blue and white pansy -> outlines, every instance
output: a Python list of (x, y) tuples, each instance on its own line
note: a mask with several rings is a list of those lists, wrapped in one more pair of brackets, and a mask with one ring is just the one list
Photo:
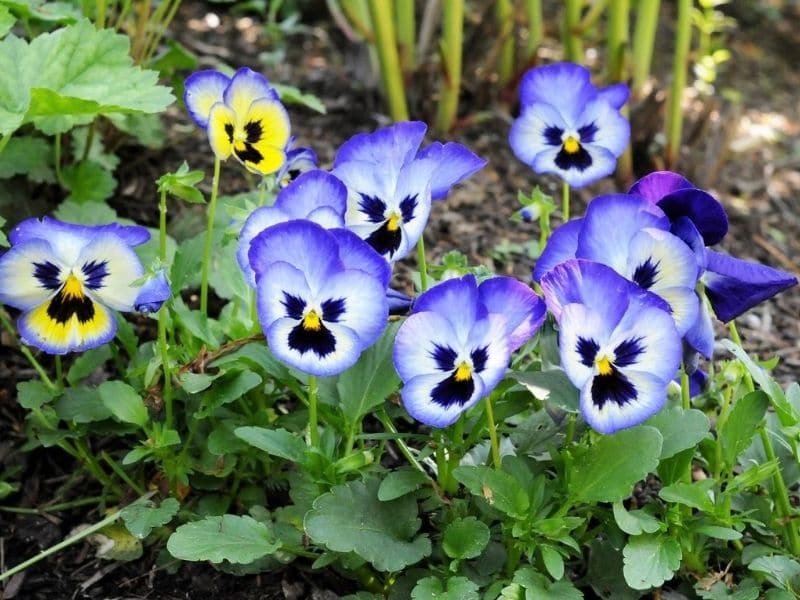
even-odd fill
[(630, 135), (630, 123), (620, 114), (620, 109), (628, 99), (629, 90), (623, 83), (599, 89), (592, 85), (588, 69), (572, 63), (559, 63), (530, 69), (523, 77), (520, 86), (521, 113), (512, 125), (509, 141), (514, 154), (536, 172), (556, 174), (573, 187), (582, 187), (614, 172), (617, 158), (621, 156), (627, 146)]
[(668, 386), (677, 373), (681, 363), (682, 347), (681, 337), (672, 318), (659, 298), (625, 279), (605, 265), (581, 260), (571, 260), (561, 264), (543, 277), (542, 288), (547, 305), (558, 321), (561, 364), (568, 377), (580, 391), (580, 411), (590, 426), (600, 433), (608, 434), (637, 425), (659, 412), (666, 402)]
[(658, 206), (639, 196), (624, 194), (613, 194), (596, 198), (589, 205), (584, 218), (573, 220), (558, 228), (553, 234), (535, 266), (533, 276), (535, 281), (540, 282), (548, 271), (568, 259), (576, 258), (594, 261), (608, 266), (643, 289), (655, 293), (667, 303), (680, 333), (685, 334), (694, 326), (700, 316), (699, 301), (695, 288), (700, 268), (696, 254), (678, 237), (670, 233), (670, 220)]
[(503, 378), (512, 352), (536, 333), (545, 316), (545, 304), (525, 285), (509, 277), (494, 277), (478, 286), (474, 276), (469, 275), (441, 283), (419, 296), (414, 303), (412, 313), (398, 330), (393, 355), (395, 367), (404, 385), (402, 392), (403, 405), (412, 417), (431, 426), (441, 428), (454, 423), (460, 415), (490, 393)]
[(250, 245), (249, 262), (256, 278), (258, 317), (271, 351), (282, 362), (305, 373), (318, 376), (333, 376), (354, 365), (363, 351), (376, 342), (386, 326), (388, 315), (386, 290), (390, 275), (389, 265), (365, 243), (346, 229), (328, 230), (311, 221), (294, 220), (271, 226), (256, 237)]
[(380, 254), (392, 262), (405, 257), (413, 248), (422, 234), (430, 213), (432, 200), (444, 198), (452, 186), (479, 170), (486, 162), (458, 143), (435, 143), (419, 152), (419, 147), (423, 140), (427, 127), (423, 122), (403, 122), (366, 134), (357, 134), (341, 146), (335, 158), (332, 173), (345, 183), (348, 190), (348, 209), (346, 215), (346, 225), (368, 243)]
[(344, 227), (344, 214), (346, 209), (347, 191), (344, 185), (335, 177), (321, 170), (313, 170), (302, 174), (294, 181), (279, 192), (274, 205), (258, 208), (251, 213), (245, 222), (240, 233), (237, 258), (246, 279), (253, 288), (256, 284), (255, 273), (250, 265), (249, 255), (251, 242), (259, 233), (276, 224), (297, 219), (308, 219), (328, 229)]
[[(139, 305), (157, 309), (169, 295), (169, 288), (158, 285), (142, 290), (137, 285), (145, 271), (133, 248), (149, 240), (149, 232), (143, 227), (112, 224), (97, 226), (74, 225), (46, 217), (42, 220), (30, 219), (22, 222), (9, 233), (11, 247), (0, 259), (0, 302), (23, 311), (17, 323), (23, 342), (52, 354), (62, 354), (90, 349), (108, 342), (115, 336), (117, 324), (113, 311), (132, 311)], [(144, 290), (146, 298), (139, 298)]]
[(184, 102), (191, 117), (199, 126), (207, 131), (212, 149), (219, 160), (225, 160), (232, 155), (250, 171), (262, 175), (272, 174), (280, 170), (287, 162), (287, 147), (291, 139), (289, 117), (276, 92), (265, 77), (247, 68), (240, 68), (231, 79), (220, 72), (209, 70), (193, 73), (185, 82)]

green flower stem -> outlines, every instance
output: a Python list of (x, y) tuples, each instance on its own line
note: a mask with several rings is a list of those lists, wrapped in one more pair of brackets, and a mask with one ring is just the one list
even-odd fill
[(464, 0), (448, 0), (442, 3), (442, 34), (440, 43), (442, 56), (442, 83), (436, 119), (436, 130), (440, 132), (446, 132), (450, 130), (457, 114), (461, 80), (464, 14)]
[(572, 30), (574, 34), (581, 36), (595, 25), (604, 13), (608, 4), (609, 0), (593, 0), (588, 10), (581, 20), (574, 26)]
[[(786, 545), (793, 555), (800, 556), (800, 536), (797, 529), (797, 519), (793, 519), (793, 511), (789, 497), (789, 493), (780, 468), (777, 468), (772, 478), (774, 491), (773, 500), (776, 506), (778, 515), (783, 524)], [(777, 461), (774, 448), (764, 420), (758, 429), (759, 435), (768, 461)], [(729, 328), (731, 337), (735, 344), (742, 347), (741, 339), (734, 321), (729, 321)], [(755, 386), (751, 374), (745, 373), (745, 384), (749, 392), (755, 391)]]
[(682, 108), (682, 96), (686, 83), (688, 57), (691, 44), (691, 15), (693, 8), (693, 0), (678, 0), (677, 26), (673, 64), (673, 76), (668, 106), (667, 123), (666, 168), (672, 168), (676, 165), (680, 149), (683, 117)]
[(570, 185), (566, 181), (562, 181), (562, 222), (566, 223), (570, 218)]
[(391, 118), (395, 121), (405, 121), (409, 118), (396, 41), (392, 10), (392, 4), (383, 0), (369, 0), (368, 4), (373, 26), (376, 46), (380, 63), (381, 76), (389, 107)]
[(568, 416), (567, 427), (565, 435), (565, 442), (564, 447), (567, 448), (571, 445), (574, 439), (575, 432), (577, 419), (577, 413), (570, 413)]
[(414, 70), (416, 65), (415, 52), (415, 33), (416, 27), (415, 8), (415, 4), (414, 0), (396, 0), (395, 5), (397, 28), (397, 39), (400, 52), (400, 61), (403, 73), (409, 73)]
[(562, 30), (563, 46), (566, 61), (582, 64), (583, 60), (583, 45), (580, 35), (575, 31), (580, 22), (583, 0), (564, 0), (563, 4), (564, 8)]
[(645, 84), (649, 78), (655, 41), (660, 5), (660, 0), (650, 0), (637, 3), (632, 54), (632, 68), (633, 72), (632, 89), (634, 98), (640, 98)]
[(55, 375), (55, 384), (59, 390), (63, 390), (64, 386), (63, 370), (62, 359), (61, 355), (54, 355)]
[[(610, 3), (608, 10), (608, 34), (607, 51), (609, 59), (608, 74), (608, 82), (614, 83), (627, 81), (627, 52), (629, 37), (630, 0), (616, 0)], [(630, 183), (633, 178), (632, 155), (630, 141), (618, 160), (617, 169), (617, 175), (620, 180)], [(628, 106), (621, 108), (621, 113), (628, 119)]]
[(97, 29), (102, 29), (105, 27), (106, 9), (106, 0), (96, 0), (96, 25)]
[[(433, 486), (436, 491), (441, 495), (441, 490), (436, 482), (412, 453), (411, 450), (402, 438), (399, 437), (391, 440), (396, 444), (403, 456), (407, 459), (411, 466), (424, 475)], [(398, 434), (398, 431), (388, 414), (383, 410), (378, 410), (375, 415), (387, 431), (393, 434)]]
[[(172, 377), (167, 340), (167, 323), (169, 302), (165, 302), (160, 308), (158, 315), (158, 346), (162, 362), (163, 381), (162, 398), (165, 409), (165, 425), (167, 429), (173, 429), (173, 410)], [(163, 267), (166, 262), (166, 237), (167, 193), (165, 189), (161, 192), (160, 201), (159, 240), (159, 257)]]
[(55, 136), (54, 147), (54, 164), (56, 177), (57, 181), (61, 187), (64, 187), (64, 182), (61, 168), (62, 152), (62, 134), (58, 132)]
[(1, 154), (10, 140), (13, 134), (11, 133), (10, 133), (6, 135), (1, 137), (0, 138), (0, 152)]
[(120, 497), (123, 495), (123, 491), (109, 475), (105, 471), (97, 460), (92, 454), (86, 445), (83, 439), (76, 439), (74, 442), (75, 449), (79, 458), (90, 472), (94, 478), (104, 486), (109, 488)]
[(320, 443), (318, 425), (318, 413), (317, 409), (318, 397), (318, 384), (316, 376), (310, 375), (307, 383), (308, 391), (307, 395), (308, 399), (309, 421), (309, 436), (312, 447), (318, 447)]
[(682, 406), (683, 410), (689, 410), (691, 406), (690, 393), (689, 380), (689, 376), (684, 366), (681, 370), (680, 377), (681, 392)]
[(75, 500), (51, 505), (44, 505), (37, 508), (30, 508), (0, 505), (0, 511), (9, 513), (35, 515), (50, 514), (85, 506), (106, 502), (109, 499), (105, 496), (94, 496), (96, 497), (80, 498)]
[(215, 157), (211, 194), (207, 212), (207, 227), (201, 271), (200, 308), (203, 315), (207, 317), (208, 291), (208, 284), (209, 266), (211, 258), (211, 250), (216, 211), (216, 207), (219, 185), (221, 160)]
[(437, 475), (439, 486), (446, 492), (455, 492), (455, 486), (451, 485), (450, 470), (450, 466), (446, 456), (445, 449), (446, 446), (444, 433), (441, 429), (437, 429), (434, 434), (436, 444), (435, 453), (437, 468)]
[(420, 278), (420, 292), (425, 292), (428, 288), (427, 266), (423, 236), (421, 235), (417, 244), (417, 259)]
[(511, 79), (514, 73), (514, 38), (513, 34), (514, 18), (514, 9), (511, 0), (495, 0), (495, 18), (500, 38), (499, 40), (500, 48), (498, 70), (498, 81), (501, 86), (507, 84)]
[[(121, 516), (122, 511), (121, 508), (94, 525), (82, 530), (59, 543), (43, 551), (31, 558), (0, 574), (0, 581), (3, 581), (24, 570), (42, 560), (90, 536), (113, 523)], [(151, 492), (141, 498), (143, 501), (149, 498), (156, 492)]]
[(14, 341), (18, 344), (20, 351), (25, 357), (37, 373), (44, 384), (52, 391), (57, 391), (57, 387), (50, 378), (44, 368), (34, 356), (30, 349), (20, 341), (16, 333), (16, 330), (7, 312), (0, 306), (0, 322), (10, 335)]
[(528, 36), (526, 46), (526, 58), (529, 63), (533, 62), (541, 42), (543, 35), (543, 24), (541, 0), (525, 0), (525, 12), (527, 20), (528, 30)]
[(502, 462), (498, 439), (492, 404), (494, 397), (493, 393), (485, 397), (485, 411), (487, 419), (487, 429), (489, 434), (491, 446), (491, 453), (492, 459), (495, 469), (500, 470), (502, 467)]
[(133, 490), (140, 495), (144, 495), (145, 490), (131, 479), (120, 465), (109, 455), (105, 451), (101, 451), (101, 457), (117, 476), (118, 476)]
[(95, 133), (97, 120), (96, 118), (89, 124), (87, 132), (84, 149), (82, 154), (81, 161), (85, 161), (88, 160)]

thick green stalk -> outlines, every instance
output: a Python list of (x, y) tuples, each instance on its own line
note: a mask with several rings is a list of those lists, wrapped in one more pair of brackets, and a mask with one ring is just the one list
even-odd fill
[(414, 0), (396, 0), (395, 6), (397, 25), (397, 39), (399, 47), (401, 66), (403, 73), (410, 73), (416, 68), (415, 45), (416, 22), (415, 11), (415, 4)]
[[(165, 425), (167, 429), (173, 429), (172, 379), (168, 349), (166, 328), (167, 320), (168, 302), (164, 302), (160, 308), (158, 315), (158, 345), (162, 363), (163, 380), (162, 397), (165, 409)], [(159, 245), (159, 256), (162, 267), (166, 265), (166, 239), (167, 191), (163, 190), (160, 197)]]
[(211, 195), (207, 211), (207, 228), (204, 247), (203, 262), (201, 268), (200, 309), (204, 316), (207, 316), (208, 293), (208, 282), (209, 268), (211, 257), (211, 250), (219, 184), (221, 163), (220, 159), (215, 157), (214, 170), (212, 184)]
[(692, 0), (678, 0), (677, 26), (673, 64), (673, 76), (669, 100), (667, 118), (667, 133), (666, 164), (667, 168), (675, 168), (680, 150), (683, 118), (682, 107), (682, 96), (686, 84), (688, 57), (691, 43), (691, 24)]
[(417, 245), (417, 259), (420, 278), (420, 292), (425, 292), (428, 288), (427, 266), (423, 236), (420, 236)]
[[(627, 82), (627, 69), (626, 58), (629, 36), (629, 15), (630, 9), (629, 0), (616, 0), (608, 5), (608, 42), (607, 46), (608, 62), (608, 83)], [(619, 179), (627, 183), (631, 183), (633, 178), (632, 155), (630, 142), (618, 160), (617, 169), (617, 175)], [(626, 106), (621, 111), (624, 116), (628, 118), (628, 110)]]
[(570, 185), (566, 181), (562, 181), (562, 222), (567, 222), (570, 218)]
[(529, 63), (533, 61), (535, 57), (542, 40), (543, 34), (543, 24), (541, 0), (525, 0), (525, 10), (528, 28), (528, 36), (526, 46), (526, 59)]
[(105, 27), (106, 11), (106, 0), (96, 0), (96, 25), (97, 29), (102, 29)]
[(442, 37), (440, 43), (442, 55), (443, 78), (436, 118), (436, 129), (440, 132), (446, 132), (450, 130), (457, 114), (461, 78), (464, 11), (464, 0), (447, 0), (442, 4), (443, 10)]
[(500, 47), (498, 70), (498, 79), (501, 86), (507, 84), (513, 76), (514, 70), (514, 39), (513, 35), (514, 15), (513, 5), (511, 0), (495, 0), (495, 16), (497, 27), (500, 37), (499, 43)]
[(564, 8), (562, 28), (562, 35), (565, 58), (568, 61), (580, 64), (583, 62), (583, 44), (580, 35), (576, 33), (576, 29), (580, 22), (582, 6), (583, 4), (582, 0), (564, 0), (563, 4)]
[(403, 121), (409, 118), (395, 34), (391, 4), (381, 0), (369, 0), (368, 4), (374, 32), (376, 46), (379, 58), (382, 82), (387, 99), (391, 118), (395, 121)]
[(316, 376), (311, 375), (308, 379), (308, 398), (309, 420), (309, 434), (311, 445), (314, 447), (318, 447), (320, 442), (318, 424), (317, 404), (318, 398), (318, 384)]
[(660, 6), (660, 0), (647, 0), (638, 2), (636, 10), (636, 17), (632, 53), (632, 69), (633, 73), (632, 90), (634, 98), (639, 98), (646, 83), (649, 78)]
[(487, 430), (489, 434), (491, 446), (491, 454), (494, 467), (499, 471), (502, 467), (502, 462), (495, 420), (494, 418), (492, 402), (495, 394), (490, 394), (485, 399), (485, 411), (487, 419)]

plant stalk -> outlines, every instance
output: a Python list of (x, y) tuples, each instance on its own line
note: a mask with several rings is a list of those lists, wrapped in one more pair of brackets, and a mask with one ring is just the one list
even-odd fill
[(436, 130), (440, 132), (446, 132), (450, 130), (457, 115), (461, 80), (464, 12), (464, 0), (448, 0), (442, 3), (442, 36), (440, 42), (442, 57), (443, 76), (439, 102), (437, 109)]
[(209, 266), (211, 258), (211, 250), (216, 212), (216, 208), (219, 184), (221, 162), (219, 158), (215, 157), (214, 169), (212, 182), (211, 195), (207, 211), (207, 228), (204, 248), (203, 261), (201, 269), (200, 310), (205, 317), (208, 313), (207, 309), (208, 299), (208, 284)]
[(566, 60), (572, 62), (580, 64), (583, 62), (583, 44), (580, 35), (576, 32), (576, 28), (580, 23), (583, 0), (564, 0), (563, 6), (562, 43)]
[(395, 5), (397, 28), (397, 38), (399, 49), (402, 72), (406, 74), (410, 73), (416, 68), (415, 45), (416, 17), (415, 12), (415, 4), (414, 0), (396, 0)]
[(417, 244), (417, 259), (420, 278), (420, 293), (425, 292), (428, 288), (427, 266), (423, 236), (421, 235)]
[(492, 402), (495, 394), (491, 394), (485, 397), (485, 411), (487, 419), (487, 429), (489, 434), (491, 446), (491, 453), (492, 459), (495, 469), (501, 470), (502, 466), (502, 461), (500, 451), (495, 419), (494, 418)]
[(309, 436), (312, 447), (318, 447), (320, 442), (318, 426), (318, 413), (317, 409), (318, 397), (318, 384), (316, 376), (310, 375), (308, 378), (308, 399), (309, 421)]
[(52, 391), (56, 391), (58, 388), (54, 382), (52, 381), (44, 368), (35, 357), (29, 348), (23, 344), (17, 335), (16, 330), (7, 312), (0, 306), (0, 322), (10, 335), (14, 341), (18, 344), (20, 351), (38, 374), (43, 384), (47, 386)]
[(527, 20), (528, 30), (528, 36), (526, 44), (526, 59), (529, 63), (533, 62), (543, 37), (543, 21), (541, 0), (525, 0), (525, 12)]
[(501, 86), (506, 85), (512, 78), (514, 71), (514, 39), (513, 35), (514, 15), (513, 5), (511, 0), (495, 0), (495, 16), (497, 27), (500, 37), (499, 43), (500, 47), (498, 70), (498, 81)]
[(675, 168), (680, 151), (683, 118), (682, 107), (682, 95), (686, 84), (688, 57), (691, 43), (691, 15), (693, 7), (693, 0), (678, 0), (677, 25), (673, 63), (673, 76), (668, 106), (667, 121), (667, 143), (665, 160), (667, 169)]
[(562, 181), (562, 222), (565, 223), (570, 220), (570, 185), (566, 181)]
[(650, 75), (651, 66), (660, 6), (660, 0), (649, 0), (637, 3), (632, 55), (632, 69), (633, 73), (632, 88), (633, 98), (640, 98), (644, 87)]
[[(165, 407), (165, 425), (167, 429), (173, 429), (172, 377), (168, 349), (166, 327), (167, 329), (168, 306), (169, 302), (165, 302), (160, 308), (158, 315), (158, 345), (161, 356), (163, 377), (162, 399)], [(159, 244), (159, 257), (163, 268), (166, 262), (166, 237), (167, 191), (163, 190), (160, 197)]]
[(369, 0), (368, 4), (375, 37), (375, 43), (378, 53), (382, 80), (389, 107), (390, 116), (395, 121), (405, 121), (409, 118), (395, 34), (391, 4), (380, 0)]

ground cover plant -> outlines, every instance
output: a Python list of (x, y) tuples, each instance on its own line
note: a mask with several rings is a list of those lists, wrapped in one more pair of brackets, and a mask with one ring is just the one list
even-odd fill
[[(524, 277), (498, 273), (424, 234), (432, 214), (491, 165), (483, 153), (448, 138), (458, 101), (464, 4), (443, 3), (442, 44), (446, 69), (434, 136), (424, 121), (408, 119), (401, 76), (413, 72), (413, 3), (334, 3), (344, 27), (365, 15), (393, 123), (347, 135), (326, 166), (310, 141), (299, 143), (289, 105), (320, 110), (319, 100), (236, 63), (200, 69), (184, 46), (158, 43), (179, 4), (164, 3), (130, 23), (124, 4), (88, 6), (0, 4), (0, 16), (8, 25), (0, 44), (7, 95), (0, 96), (0, 172), (55, 185), (61, 201), (54, 214), (21, 219), (9, 211), (0, 261), (0, 315), (6, 340), (31, 367), (10, 398), (24, 413), (24, 423), (15, 434), (23, 451), (74, 461), (60, 491), (61, 508), (98, 507), (92, 519), (37, 554), (4, 555), (2, 581), (18, 581), (11, 595), (25, 594), (25, 574), (47, 556), (90, 542), (96, 555), (112, 562), (147, 561), (172, 574), (192, 563), (234, 574), (277, 577), (293, 568), (313, 581), (336, 576), (339, 596), (351, 598), (637, 598), (646, 595), (692, 598), (795, 598), (800, 591), (800, 524), (797, 513), (800, 384), (775, 380), (776, 359), (761, 360), (744, 350), (734, 319), (798, 283), (793, 272), (727, 254), (719, 245), (737, 235), (720, 200), (677, 171), (649, 169), (627, 184), (631, 169), (626, 3), (608, 3), (605, 78), (580, 65), (585, 35), (605, 6), (581, 14), (581, 3), (564, 3), (563, 59), (530, 66), (538, 45), (526, 46), (524, 62), (499, 38), (497, 74), (520, 106), (501, 136), (532, 182), (559, 181), (559, 202), (538, 186), (520, 189), (515, 219), (538, 227), (518, 255), (535, 259)], [(114, 191), (115, 141), (123, 135), (158, 144), (158, 116), (174, 99), (157, 74), (174, 86), (211, 166), (207, 174), (178, 155), (157, 179), (157, 228), (118, 218), (106, 201)], [(693, 17), (700, 25), (706, 94), (723, 60), (713, 40), (721, 19), (708, 2)], [(12, 514), (27, 475), (10, 463), (3, 472), (0, 493)], [(670, 103), (665, 161), (679, 165), (681, 103)], [(675, 53), (677, 87), (686, 68), (686, 30), (679, 30)], [(615, 173), (618, 178), (579, 210), (575, 197)], [(514, 25), (511, 3), (497, 2), (493, 15), (501, 32)], [(650, 69), (639, 54), (631, 65), (634, 94)], [(545, 14), (533, 1), (524, 5), (532, 36)], [(288, 29), (278, 2), (269, 15), (272, 34)], [(636, 33), (659, 16), (639, 6)], [(227, 178), (244, 182), (245, 192), (222, 194)], [(677, 27), (688, 27), (691, 3), (681, 2)], [(636, 36), (634, 46), (653, 46), (653, 32)], [(185, 214), (203, 219), (179, 236)], [(404, 15), (393, 32), (391, 11)]]

